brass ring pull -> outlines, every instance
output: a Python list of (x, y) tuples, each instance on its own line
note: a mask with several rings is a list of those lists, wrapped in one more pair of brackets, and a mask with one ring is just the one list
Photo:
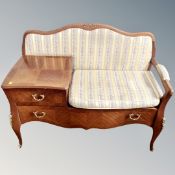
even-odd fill
[(129, 118), (132, 120), (137, 121), (135, 120), (139, 120), (139, 119), (141, 115), (142, 114), (137, 114), (131, 113), (130, 115), (129, 113)]
[(34, 116), (39, 119), (44, 117), (46, 114), (45, 112), (40, 112), (37, 111), (33, 112)]
[(43, 100), (44, 100), (45, 96), (44, 94), (39, 94), (41, 95), (35, 94), (32, 95), (32, 96), (35, 101), (39, 102)]

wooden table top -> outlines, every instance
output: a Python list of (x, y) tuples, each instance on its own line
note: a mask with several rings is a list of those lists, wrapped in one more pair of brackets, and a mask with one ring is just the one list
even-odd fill
[(24, 59), (22, 56), (16, 63), (8, 74), (3, 83), (2, 86), (3, 89), (16, 88), (42, 88), (61, 89), (68, 89), (71, 80), (72, 72), (72, 62), (71, 57), (65, 57), (57, 56), (53, 57), (49, 56), (28, 56)]

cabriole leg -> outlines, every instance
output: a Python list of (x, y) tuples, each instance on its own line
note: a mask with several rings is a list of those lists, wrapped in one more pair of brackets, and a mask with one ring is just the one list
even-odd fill
[(17, 137), (19, 141), (19, 148), (23, 147), (22, 146), (22, 138), (20, 130), (21, 123), (18, 117), (12, 116), (10, 113), (10, 122), (11, 126)]
[(155, 123), (155, 125), (153, 127), (153, 131), (152, 138), (150, 144), (150, 151), (153, 151), (154, 149), (154, 147), (153, 146), (155, 141), (161, 132), (165, 124), (165, 118), (163, 117), (164, 118), (160, 117), (161, 119), (160, 120), (156, 120)]

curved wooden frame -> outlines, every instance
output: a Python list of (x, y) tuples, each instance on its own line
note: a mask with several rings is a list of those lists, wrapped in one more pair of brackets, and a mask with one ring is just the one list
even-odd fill
[[(163, 85), (165, 92), (162, 98), (161, 99), (159, 106), (156, 108), (158, 109), (156, 118), (155, 119), (154, 123), (152, 127), (153, 129), (153, 133), (152, 138), (150, 144), (150, 150), (154, 151), (153, 150), (153, 145), (155, 141), (161, 132), (161, 131), (163, 128), (165, 124), (165, 119), (164, 114), (165, 108), (169, 100), (173, 94), (174, 91), (171, 85), (169, 80), (164, 80), (159, 76)], [(154, 58), (151, 63), (155, 68), (157, 64), (158, 64), (155, 59), (156, 58)]]
[[(164, 111), (167, 103), (173, 93), (173, 88), (171, 87), (170, 82), (166, 80), (162, 80), (163, 85), (165, 89), (165, 93), (161, 99), (160, 104), (154, 108), (152, 108), (152, 112), (149, 111), (150, 108), (131, 109), (131, 111), (133, 110), (136, 112), (143, 112), (149, 114), (151, 113), (153, 117), (153, 122), (140, 122), (134, 121), (126, 123), (122, 123), (117, 120), (115, 115), (122, 115), (127, 113), (130, 109), (119, 109), (103, 110), (99, 109), (95, 110), (75, 108), (68, 104), (64, 109), (64, 113), (66, 117), (57, 123), (56, 124), (57, 125), (65, 127), (74, 128), (78, 127), (86, 129), (93, 128), (108, 128), (120, 126), (126, 124), (131, 124), (136, 123), (145, 124), (153, 128), (153, 133), (152, 138), (150, 144), (150, 150), (153, 151), (153, 145), (155, 141), (159, 135), (163, 127), (164, 123)], [(36, 34), (47, 35), (54, 34), (70, 28), (80, 28), (86, 30), (93, 30), (101, 28), (106, 28), (111, 30), (122, 34), (128, 36), (150, 36), (152, 39), (152, 56), (148, 70), (150, 70), (151, 66), (155, 66), (157, 63), (155, 57), (156, 48), (155, 45), (155, 38), (153, 34), (148, 32), (131, 33), (123, 31), (108, 25), (100, 24), (71, 24), (55, 30), (50, 31), (46, 31), (32, 30), (25, 32), (24, 37), (23, 35), (22, 54), (24, 59), (26, 58), (25, 49), (25, 39), (27, 35), (32, 33)], [(34, 121), (33, 119), (21, 121), (17, 113), (15, 105), (11, 103), (11, 112), (15, 114), (17, 119), (12, 121), (12, 127), (16, 134), (19, 140), (20, 145), (22, 145), (22, 139), (20, 129), (21, 124), (25, 123), (29, 121)], [(4, 90), (10, 102), (11, 100), (8, 94), (8, 90)], [(41, 120), (41, 121), (50, 123), (55, 124), (54, 122), (46, 120)], [(99, 119), (98, 115), (102, 115), (105, 120)], [(103, 123), (107, 121), (106, 119), (109, 119), (109, 123), (106, 125)], [(93, 118), (88, 118), (89, 114), (93, 116)], [(97, 125), (92, 123), (93, 121), (97, 121)], [(92, 124), (88, 124), (88, 122), (91, 123)]]

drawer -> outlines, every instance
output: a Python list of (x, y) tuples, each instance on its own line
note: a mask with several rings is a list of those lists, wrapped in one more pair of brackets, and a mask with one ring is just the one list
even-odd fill
[(144, 124), (151, 126), (152, 126), (154, 120), (157, 112), (157, 109), (155, 108), (149, 108), (144, 110), (140, 109), (134, 110), (130, 110), (126, 111), (124, 116), (123, 119), (124, 117), (124, 122), (127, 124), (137, 123)]
[(42, 121), (54, 124), (60, 123), (65, 120), (63, 118), (68, 117), (68, 113), (65, 112), (66, 109), (63, 107), (54, 107), (36, 106), (18, 106), (17, 109), (18, 107), (19, 116), (22, 123), (25, 123), (31, 121)]
[(141, 109), (133, 110), (134, 109), (128, 110), (90, 110), (84, 109), (86, 110), (75, 108), (60, 107), (38, 106), (17, 106), (18, 110), (20, 119), (22, 123), (25, 123), (29, 121), (43, 121), (65, 127), (80, 127), (88, 129), (89, 128), (110, 128), (124, 125), (128, 124), (132, 124), (136, 123), (141, 124), (145, 124), (149, 126), (152, 126), (154, 120), (158, 109), (154, 108)]
[[(133, 123), (144, 124), (150, 126), (152, 126), (154, 120), (157, 112), (157, 109), (155, 108), (146, 108), (144, 109), (129, 109), (123, 110), (125, 109), (111, 110), (92, 110), (86, 111), (88, 117), (87, 120), (88, 126), (89, 128), (93, 127), (102, 128), (109, 128), (123, 125), (128, 124), (135, 124)], [(76, 115), (80, 115), (80, 112), (76, 112), (75, 116)], [(82, 113), (81, 116), (86, 115)]]
[(10, 91), (10, 95), (13, 99), (17, 105), (27, 105), (31, 106), (35, 105), (40, 106), (64, 106), (67, 104), (66, 99), (66, 91), (62, 90), (48, 89), (13, 89), (11, 90)]

